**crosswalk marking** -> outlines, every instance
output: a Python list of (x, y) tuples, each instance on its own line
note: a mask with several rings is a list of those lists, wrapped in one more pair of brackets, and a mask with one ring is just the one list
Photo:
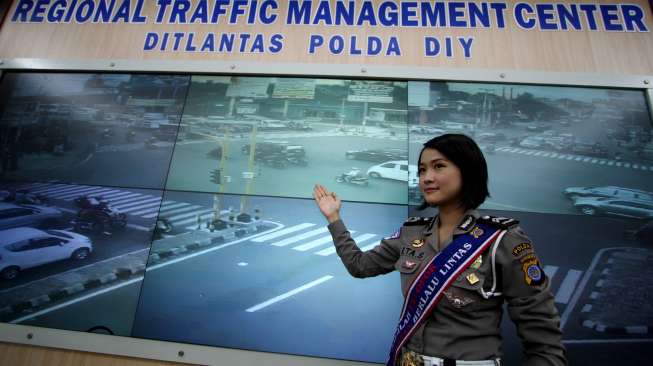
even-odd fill
[(154, 202), (160, 203), (161, 197), (157, 197), (146, 196), (142, 197), (141, 197), (137, 200), (131, 200), (123, 204), (118, 205), (116, 204), (112, 204), (112, 206), (119, 210), (122, 210), (127, 208), (144, 204)]
[(298, 251), (306, 251), (319, 246), (326, 244), (332, 243), (332, 236), (328, 235), (301, 245), (291, 248)]
[(293, 226), (277, 231), (271, 233), (257, 238), (252, 240), (254, 242), (263, 242), (268, 240), (277, 238), (281, 236), (311, 227), (316, 225), (312, 223), (303, 223)]
[(573, 292), (576, 287), (576, 285), (580, 279), (583, 272), (576, 270), (569, 270), (562, 283), (555, 297), (555, 302), (558, 303), (567, 304), (569, 301)]
[(328, 231), (329, 230), (325, 227), (321, 227), (302, 234), (285, 239), (278, 242), (272, 243), (272, 245), (280, 247), (282, 247), (299, 241), (310, 237), (319, 235), (324, 233)]
[(88, 186), (73, 186), (59, 185), (55, 185), (57, 186), (52, 186), (31, 191), (34, 193), (42, 194), (47, 195), (52, 192), (65, 192), (77, 190), (87, 187)]
[[(352, 239), (358, 244), (359, 244), (372, 238), (376, 236), (377, 235), (373, 234), (366, 233)], [(315, 253), (315, 254), (323, 256), (327, 256), (336, 253), (336, 251), (335, 246), (331, 246), (331, 247), (321, 250)]]
[(184, 220), (178, 221), (174, 221), (174, 224), (181, 226), (197, 222), (197, 215), (199, 214), (202, 221), (208, 218), (210, 218), (213, 214), (214, 210), (212, 209), (207, 209), (201, 211), (193, 212), (193, 216), (191, 216), (188, 218)]
[(154, 212), (151, 210), (156, 210), (158, 211), (160, 206), (160, 202), (156, 201), (154, 202), (139, 205), (136, 207), (129, 208), (125, 209), (121, 209), (122, 212), (129, 213), (133, 215), (138, 215), (137, 212)]
[[(79, 189), (62, 191), (47, 196), (50, 197), (60, 199), (65, 199), (83, 195), (89, 194), (105, 189), (101, 187), (88, 187)], [(72, 195), (71, 192), (75, 192)]]

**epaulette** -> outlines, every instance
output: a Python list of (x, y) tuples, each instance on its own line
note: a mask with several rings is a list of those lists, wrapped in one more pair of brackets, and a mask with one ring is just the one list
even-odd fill
[(431, 217), (410, 217), (405, 221), (403, 225), (405, 226), (422, 225), (428, 225), (433, 218)]
[(502, 229), (507, 229), (519, 223), (519, 220), (511, 218), (502, 217), (498, 217), (486, 215), (478, 218), (477, 221), (498, 227)]

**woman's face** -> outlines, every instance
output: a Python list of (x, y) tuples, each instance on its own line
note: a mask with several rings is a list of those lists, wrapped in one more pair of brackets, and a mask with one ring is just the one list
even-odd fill
[(437, 150), (431, 148), (427, 148), (423, 150), (419, 164), (418, 172), (419, 176), (419, 186), (425, 200), (430, 205), (434, 205), (441, 206), (460, 202), (460, 195), (462, 188), (462, 179), (460, 169)]

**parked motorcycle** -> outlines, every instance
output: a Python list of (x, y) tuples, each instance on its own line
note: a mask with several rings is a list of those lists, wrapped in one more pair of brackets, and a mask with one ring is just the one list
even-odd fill
[(163, 238), (164, 234), (168, 234), (168, 233), (172, 232), (173, 228), (172, 222), (167, 218), (165, 217), (159, 217), (156, 222), (155, 224), (154, 231), (154, 240), (160, 239)]
[(347, 183), (355, 185), (364, 186), (369, 186), (369, 178), (361, 173), (359, 168), (352, 168), (352, 170), (348, 172), (335, 177), (335, 181), (339, 183)]

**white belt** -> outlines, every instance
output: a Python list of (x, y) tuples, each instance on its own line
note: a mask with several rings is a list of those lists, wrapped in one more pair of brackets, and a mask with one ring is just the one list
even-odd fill
[[(470, 361), (466, 361), (456, 360), (456, 365), (459, 366), (500, 366), (502, 362), (498, 359), (496, 360), (490, 360)], [(424, 362), (424, 366), (440, 366), (444, 365), (444, 359), (441, 358), (422, 355)]]

